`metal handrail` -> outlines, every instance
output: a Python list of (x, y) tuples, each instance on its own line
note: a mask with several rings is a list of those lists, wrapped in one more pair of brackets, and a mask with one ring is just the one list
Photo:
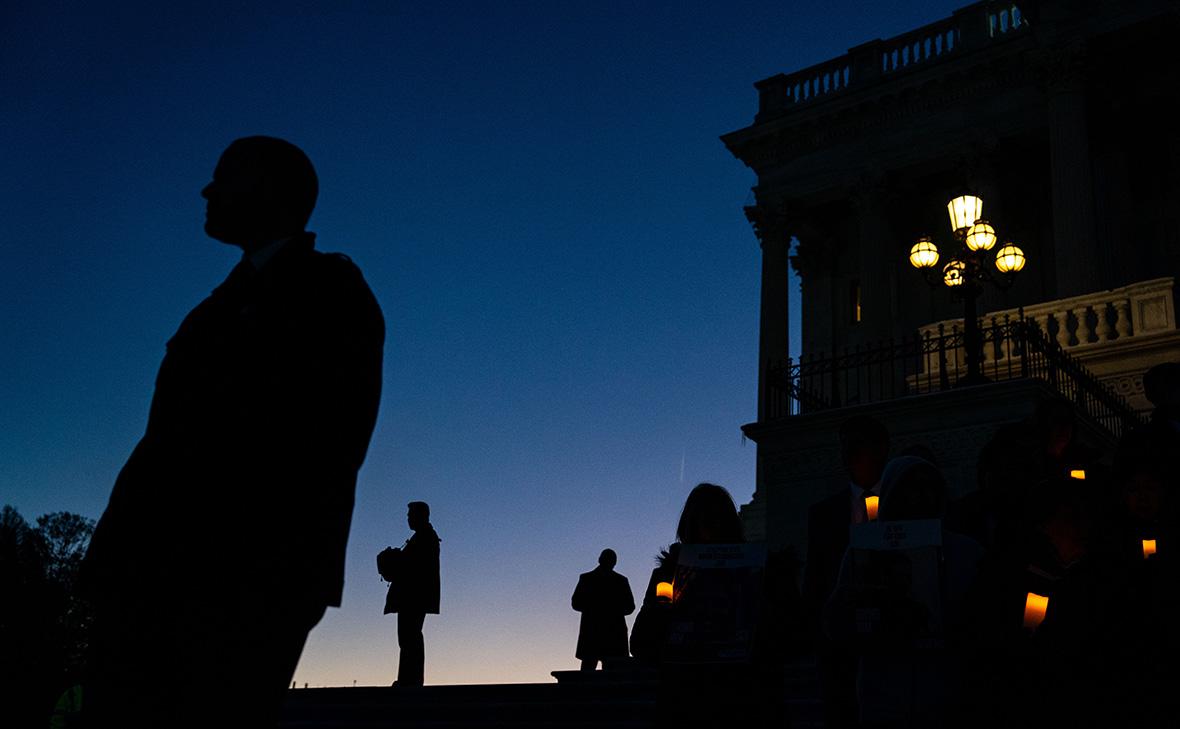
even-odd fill
[[(769, 420), (849, 406), (949, 390), (960, 384), (960, 373), (965, 371), (965, 333), (956, 326), (949, 331), (940, 325), (937, 335), (932, 332), (845, 349), (842, 354), (810, 356), (769, 368), (765, 418)], [(983, 353), (982, 373), (990, 382), (1032, 378), (1041, 380), (1076, 405), (1082, 415), (1117, 438), (1142, 421), (1139, 415), (1119, 396), (1022, 313), (1018, 318), (995, 318), (980, 324)]]

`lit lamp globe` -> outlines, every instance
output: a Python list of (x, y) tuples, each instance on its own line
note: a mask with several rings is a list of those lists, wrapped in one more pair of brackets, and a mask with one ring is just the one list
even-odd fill
[(948, 214), (953, 231), (958, 232), (969, 228), (982, 217), (983, 202), (981, 198), (973, 195), (962, 195), (949, 201), (947, 205)]
[(997, 251), (995, 264), (997, 269), (1004, 274), (1013, 274), (1022, 270), (1026, 262), (1025, 256), (1023, 252), (1020, 248), (1009, 242), (1004, 245)]
[(987, 220), (977, 220), (968, 230), (965, 236), (964, 242), (968, 249), (974, 252), (985, 251), (991, 250), (995, 246), (997, 238), (995, 230)]
[(939, 253), (937, 247), (929, 237), (920, 237), (911, 250), (909, 256), (909, 260), (912, 266), (918, 269), (928, 269), (934, 267), (937, 263), (939, 259)]
[(949, 287), (961, 286), (964, 282), (964, 273), (967, 265), (964, 262), (956, 260), (951, 260), (943, 269), (945, 285)]

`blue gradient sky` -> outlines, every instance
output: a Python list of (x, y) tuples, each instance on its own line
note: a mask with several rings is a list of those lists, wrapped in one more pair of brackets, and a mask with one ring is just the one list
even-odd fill
[(322, 249), (347, 252), (362, 266), (388, 320), (384, 398), (369, 457), (359, 481), (343, 609), (333, 610), (313, 633), (295, 678), (313, 685), (383, 684), (392, 680), (396, 663), (395, 621), (381, 615), (384, 590), (375, 572), (374, 553), (405, 539), (404, 503), (428, 500), (443, 543), (443, 615), (427, 619), (428, 682), (548, 681), (549, 670), (573, 667), (577, 620), (568, 603), (577, 577), (609, 545), (638, 593), (644, 588), (655, 552), (670, 541), (684, 496), (701, 479), (723, 483), (741, 503), (754, 492), (754, 447), (738, 431), (755, 413), (759, 248), (741, 210), (755, 178), (716, 138), (751, 122), (757, 104), (753, 81), (828, 59), (854, 45), (940, 19), (965, 2), (691, 3), (608, 2), (332, 3), (92, 3), (10, 0), (0, 12), (0, 353), (0, 502), (14, 504), (28, 519), (55, 509), (99, 516), (118, 470), (141, 434), (163, 345), (186, 313), (226, 276), (238, 253), (203, 236), (200, 191), (226, 143), (245, 134), (272, 134), (300, 144), (318, 166), (322, 193), (312, 224)]

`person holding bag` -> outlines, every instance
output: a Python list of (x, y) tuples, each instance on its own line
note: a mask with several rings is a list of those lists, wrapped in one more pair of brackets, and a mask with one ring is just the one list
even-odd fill
[(385, 614), (398, 613), (399, 672), (394, 687), (421, 687), (424, 682), (424, 639), (422, 631), (425, 615), (440, 613), (440, 539), (429, 520), (429, 506), (424, 502), (410, 502), (408, 506), (407, 523), (414, 533), (401, 549), (388, 548), (378, 555), (378, 567), (383, 577), (390, 582), (384, 610)]

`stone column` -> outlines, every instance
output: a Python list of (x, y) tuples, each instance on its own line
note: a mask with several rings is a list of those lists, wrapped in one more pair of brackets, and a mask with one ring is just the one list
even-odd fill
[(758, 396), (758, 421), (764, 421), (769, 415), (769, 390), (767, 384), (768, 371), (776, 367), (786, 365), (789, 357), (789, 261), (790, 236), (784, 212), (765, 204), (745, 208), (747, 217), (753, 225), (761, 244), (762, 260), (760, 316)]
[(837, 243), (827, 232), (811, 223), (801, 221), (794, 235), (798, 242), (791, 262), (798, 276), (802, 291), (801, 302), (801, 356), (831, 354), (835, 348), (834, 333), (835, 325), (834, 310), (836, 306), (833, 290), (833, 281)]
[(895, 239), (887, 214), (887, 192), (883, 175), (864, 178), (855, 185), (851, 196), (858, 222), (858, 276), (861, 306), (861, 320), (855, 323), (852, 314), (851, 290), (841, 294), (850, 300), (844, 304), (849, 310), (840, 326), (849, 333), (843, 340), (863, 343), (893, 337), (898, 319), (898, 304), (895, 292), (897, 281), (897, 256), (904, 256), (899, 241)]
[(1046, 77), (1049, 122), (1054, 256), (1056, 264), (1056, 297), (1063, 298), (1097, 291), (1102, 288), (1101, 261), (1097, 239), (1090, 141), (1086, 110), (1086, 90), (1085, 57), (1082, 48), (1075, 46), (1049, 51), (1042, 56)]

